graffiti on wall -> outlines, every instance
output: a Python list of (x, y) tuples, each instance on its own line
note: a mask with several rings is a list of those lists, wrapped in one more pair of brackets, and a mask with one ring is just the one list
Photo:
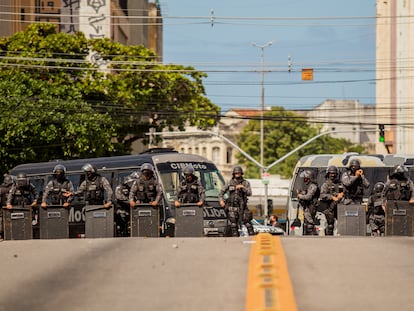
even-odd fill
[(61, 32), (72, 33), (78, 31), (82, 31), (86, 37), (92, 39), (110, 37), (110, 0), (62, 0), (62, 7), (61, 9), (62, 15)]

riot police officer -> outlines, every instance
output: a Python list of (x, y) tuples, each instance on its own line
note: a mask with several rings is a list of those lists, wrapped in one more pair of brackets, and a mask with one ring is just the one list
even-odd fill
[(327, 227), (325, 231), (325, 235), (333, 235), (335, 221), (337, 213), (337, 206), (339, 202), (343, 199), (344, 195), (344, 191), (343, 186), (338, 179), (339, 175), (339, 171), (337, 167), (332, 165), (326, 169), (325, 180), (321, 187), (320, 196), (319, 201), (320, 209), (325, 216), (327, 223)]
[(341, 180), (344, 187), (345, 193), (344, 204), (361, 204), (363, 199), (364, 189), (369, 188), (370, 184), (368, 180), (364, 175), (364, 172), (360, 165), (360, 161), (357, 159), (352, 159), (349, 164), (348, 168), (342, 175)]
[[(219, 194), (220, 206), (226, 209), (227, 214), (232, 236), (239, 236), (239, 222), (242, 222), (246, 227), (249, 235), (254, 235), (253, 225), (250, 223), (253, 218), (252, 214), (248, 208), (247, 205), (248, 196), (252, 196), (251, 184), (243, 178), (244, 171), (241, 166), (234, 166), (232, 174), (232, 179), (229, 180), (221, 190)], [(224, 196), (227, 192), (229, 196), (225, 202), (224, 200)]]
[(33, 208), (37, 203), (38, 197), (38, 193), (33, 184), (30, 182), (25, 173), (19, 173), (16, 177), (16, 183), (13, 184), (9, 192), (7, 203), (7, 208), (11, 209), (15, 205), (28, 205), (30, 204)]
[(2, 184), (0, 185), (0, 239), (4, 238), (3, 237), (3, 212), (1, 209), (4, 206), (6, 206), (7, 200), (8, 195), (10, 190), (11, 189), (13, 184), (13, 179), (11, 175), (5, 174), (4, 177)]
[(396, 200), (409, 201), (410, 203), (414, 203), (414, 188), (413, 183), (409, 177), (407, 167), (404, 165), (396, 165), (393, 169), (389, 177), (389, 178), (385, 184), (384, 191), (384, 195), (385, 199), (390, 200)]
[(383, 197), (383, 191), (386, 185), (382, 182), (378, 182), (374, 185), (373, 192), (369, 198), (367, 204), (368, 208), (367, 215), (371, 231), (371, 236), (383, 236), (385, 233), (385, 203)]
[(73, 199), (74, 193), (74, 188), (72, 182), (66, 178), (66, 169), (64, 165), (59, 164), (54, 167), (53, 172), (53, 179), (49, 181), (44, 190), (41, 206), (42, 208), (46, 208), (48, 203), (55, 205), (61, 205), (67, 208)]
[(140, 166), (141, 174), (132, 184), (129, 195), (129, 203), (131, 208), (135, 207), (136, 204), (150, 204), (154, 207), (158, 205), (162, 197), (162, 189), (161, 185), (157, 180), (154, 175), (154, 170), (153, 166), (149, 163), (145, 163)]
[(304, 184), (304, 188), (298, 192), (297, 196), (300, 204), (302, 206), (304, 214), (304, 235), (316, 235), (317, 233), (315, 229), (315, 222), (316, 210), (320, 194), (320, 190), (318, 185), (314, 180), (314, 175), (313, 171), (309, 170), (304, 170), (300, 175), (303, 179)]
[(204, 188), (201, 184), (198, 179), (194, 174), (194, 169), (190, 164), (183, 169), (184, 179), (180, 183), (176, 190), (175, 195), (176, 198), (175, 203), (175, 207), (180, 207), (181, 203), (196, 203), (199, 207), (203, 206), (205, 199), (205, 192)]
[(82, 195), (86, 203), (89, 205), (104, 205), (105, 208), (110, 208), (112, 201), (113, 192), (111, 186), (109, 182), (105, 177), (98, 174), (96, 167), (88, 163), (81, 168), (87, 174), (85, 179), (79, 186), (77, 191), (77, 195)]
[(115, 189), (115, 222), (116, 224), (117, 236), (129, 236), (128, 230), (129, 224), (130, 215), (129, 194), (133, 183), (139, 176), (138, 172), (133, 172), (126, 176), (123, 180)]

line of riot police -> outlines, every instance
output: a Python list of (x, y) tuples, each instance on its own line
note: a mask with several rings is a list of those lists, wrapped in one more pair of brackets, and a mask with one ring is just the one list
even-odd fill
[[(325, 172), (325, 180), (319, 188), (313, 172), (309, 169), (304, 170), (300, 176), (303, 180), (303, 188), (298, 190), (297, 197), (304, 216), (303, 235), (334, 235), (335, 227), (338, 235), (365, 235), (369, 232), (372, 236), (397, 235), (413, 235), (413, 221), (414, 187), (408, 173), (407, 167), (401, 164), (394, 166), (386, 181), (376, 182), (365, 206), (363, 204), (363, 192), (370, 187), (370, 183), (366, 177), (358, 159), (352, 159), (344, 172), (340, 176), (338, 167), (332, 165), (328, 166)], [(300, 225), (300, 221), (292, 223), (292, 227)], [(321, 217), (326, 223), (321, 227)]]
[[(133, 217), (134, 211), (138, 207), (144, 207), (156, 209), (162, 200), (163, 190), (155, 175), (153, 166), (149, 163), (144, 163), (140, 168), (140, 172), (132, 171), (116, 188), (114, 194), (108, 180), (99, 174), (97, 168), (89, 162), (82, 167), (85, 177), (76, 192), (72, 183), (66, 176), (66, 168), (61, 164), (56, 165), (53, 170), (52, 178), (45, 187), (41, 199), (37, 191), (25, 173), (20, 173), (13, 179), (11, 175), (6, 175), (0, 188), (1, 205), (4, 211), (1, 216), (5, 215), (8, 220), (5, 224), (0, 216), (0, 225), (1, 231), (6, 228), (5, 232), (0, 232), (2, 239), (6, 233), (6, 239), (32, 239), (32, 230), (27, 228), (30, 224), (35, 226), (39, 221), (39, 215), (45, 215), (39, 223), (52, 225), (54, 221), (60, 226), (67, 226), (61, 233), (53, 235), (46, 230), (40, 231), (44, 238), (65, 238), (69, 236), (68, 225), (68, 208), (75, 198), (84, 202), (85, 206), (84, 210), (87, 215), (85, 220), (86, 236), (88, 236), (88, 218), (105, 218), (111, 213), (113, 217), (114, 229), (106, 223), (100, 227), (95, 224), (89, 230), (90, 237), (97, 237), (102, 234), (102, 230), (107, 232), (102, 236), (134, 236), (133, 227), (134, 220), (138, 221), (138, 213)], [(252, 194), (249, 182), (243, 178), (243, 169), (237, 165), (233, 170), (233, 176), (219, 193), (220, 206), (225, 210), (228, 217), (230, 232), (232, 236), (239, 236), (240, 226), (245, 225), (250, 236), (254, 234), (253, 228), (250, 222), (252, 214), (247, 207), (248, 196)], [(198, 179), (192, 166), (188, 165), (182, 169), (183, 177), (178, 186), (175, 193), (175, 209), (185, 209), (186, 204), (201, 207), (205, 204), (205, 191)], [(13, 229), (13, 221), (17, 216), (18, 209), (23, 209), (27, 212), (22, 217), (24, 230), (23, 234), (17, 233), (17, 223)], [(151, 224), (158, 233), (159, 227), (159, 212), (156, 210), (151, 213), (156, 216)], [(200, 236), (202, 236), (203, 218), (203, 213), (201, 208), (198, 218), (200, 222)], [(97, 230), (101, 231), (99, 235), (92, 232)], [(40, 209), (36, 203), (41, 200)], [(52, 219), (59, 219), (59, 223)], [(167, 235), (174, 236), (173, 232)], [(88, 217), (88, 213), (93, 216)]]

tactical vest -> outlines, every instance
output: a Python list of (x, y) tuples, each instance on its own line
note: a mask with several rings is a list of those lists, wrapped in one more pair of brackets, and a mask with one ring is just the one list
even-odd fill
[(67, 198), (63, 196), (63, 193), (71, 191), (69, 189), (69, 181), (66, 179), (61, 183), (56, 180), (52, 180), (53, 186), (50, 192), (49, 193), (50, 203), (53, 205), (59, 205), (63, 203), (67, 202)]
[(94, 204), (103, 204), (104, 198), (104, 193), (103, 186), (101, 180), (101, 176), (97, 176), (95, 180), (91, 181), (87, 179), (86, 179), (85, 200), (86, 201), (93, 205)]
[(411, 191), (409, 181), (405, 180), (391, 179), (389, 182), (388, 190), (387, 191), (386, 198), (389, 200), (406, 200), (406, 201), (410, 200), (411, 196)]
[(178, 197), (181, 203), (195, 203), (199, 202), (200, 198), (199, 197), (199, 185), (197, 181), (192, 181), (194, 182), (182, 182), (180, 185), (179, 191), (178, 193)]
[(382, 193), (374, 193), (371, 198), (372, 206), (372, 214), (377, 215), (385, 215), (385, 213), (382, 207), (382, 206), (384, 202), (382, 195)]
[(12, 204), (15, 205), (31, 204), (31, 200), (30, 199), (31, 193), (30, 189), (26, 186), (27, 187), (18, 187), (16, 188), (14, 193), (13, 196)]
[(343, 192), (344, 188), (342, 184), (340, 184), (332, 183), (329, 188), (328, 193), (334, 196), (336, 196), (338, 193)]
[(364, 189), (363, 185), (363, 181), (362, 179), (358, 179), (358, 180), (346, 188), (347, 190), (347, 197), (351, 199), (361, 199), (363, 196)]
[(247, 198), (244, 191), (236, 189), (236, 186), (242, 183), (244, 179), (241, 179), (240, 182), (235, 180), (236, 179), (231, 179), (229, 183), (229, 196), (228, 203), (229, 201), (229, 206), (238, 207), (245, 207), (247, 202)]
[[(318, 186), (317, 189), (317, 191), (315, 192), (310, 200), (302, 200), (304, 199), (299, 200), (299, 204), (300, 203), (302, 207), (309, 207), (317, 205), (320, 194), (320, 190)], [(311, 185), (316, 185), (317, 187), (317, 183), (313, 182), (312, 182), (305, 186), (305, 187), (302, 193), (306, 195), (308, 192), (308, 190)]]
[(155, 201), (157, 194), (157, 184), (155, 179), (153, 178), (146, 180), (140, 178), (136, 181), (137, 185), (136, 199), (142, 203), (149, 203), (153, 201)]

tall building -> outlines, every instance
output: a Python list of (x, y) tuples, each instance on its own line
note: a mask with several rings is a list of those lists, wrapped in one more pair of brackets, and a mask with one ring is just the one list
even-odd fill
[(9, 36), (22, 30), (31, 23), (42, 22), (48, 22), (55, 23), (59, 31), (69, 33), (82, 30), (88, 38), (99, 38), (106, 37), (126, 45), (142, 45), (153, 50), (162, 61), (162, 22), (160, 4), (155, 0), (47, 0), (2, 0), (0, 6), (0, 37)]
[(376, 153), (385, 153), (414, 154), (414, 115), (413, 111), (414, 105), (414, 68), (412, 64), (414, 59), (414, 25), (413, 21), (414, 11), (414, 1), (387, 0), (389, 1), (377, 0), (377, 22), (376, 31), (377, 35), (376, 58), (376, 97), (377, 123), (385, 126), (385, 143), (377, 143)]

